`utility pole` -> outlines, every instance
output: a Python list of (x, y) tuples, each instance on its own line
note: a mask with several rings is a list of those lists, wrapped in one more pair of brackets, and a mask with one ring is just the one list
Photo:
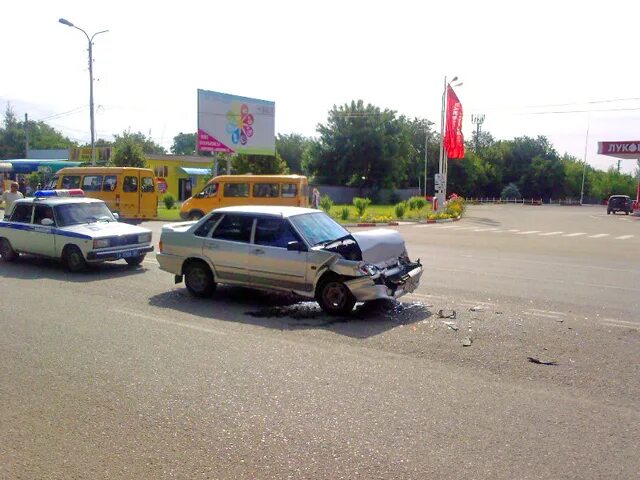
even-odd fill
[(28, 115), (29, 114), (25, 113), (25, 120), (24, 124), (25, 136), (25, 157), (28, 158), (29, 146), (29, 136), (28, 119)]
[(428, 125), (425, 125), (425, 142), (424, 165), (424, 197), (428, 196), (427, 195), (427, 164), (428, 154), (429, 134)]
[(472, 123), (476, 125), (475, 151), (477, 155), (479, 151), (479, 137), (481, 130), (481, 126), (483, 123), (485, 119), (485, 114), (472, 114), (471, 119)]

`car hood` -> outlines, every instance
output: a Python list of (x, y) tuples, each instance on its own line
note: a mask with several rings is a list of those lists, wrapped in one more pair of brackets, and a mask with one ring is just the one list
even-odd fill
[(353, 233), (352, 234), (360, 248), (362, 253), (362, 260), (367, 263), (379, 266), (384, 266), (396, 263), (405, 250), (405, 243), (402, 237), (397, 231), (389, 229), (377, 229)]
[(95, 223), (74, 225), (60, 228), (62, 230), (79, 234), (87, 235), (94, 238), (99, 238), (109, 236), (114, 236), (132, 234), (139, 234), (151, 232), (150, 230), (145, 228), (118, 222), (97, 222)]

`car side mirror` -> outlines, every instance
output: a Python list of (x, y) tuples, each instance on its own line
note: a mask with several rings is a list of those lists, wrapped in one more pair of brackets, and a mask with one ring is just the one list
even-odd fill
[(287, 245), (287, 250), (290, 251), (297, 251), (301, 252), (306, 251), (306, 247), (301, 242), (297, 241), (289, 241)]
[(118, 213), (115, 212), (112, 214), (115, 219), (118, 220), (120, 219), (118, 218), (120, 218)]
[(54, 225), (54, 221), (52, 219), (48, 218), (43, 218), (41, 221), (41, 225), (46, 226), (52, 226)]

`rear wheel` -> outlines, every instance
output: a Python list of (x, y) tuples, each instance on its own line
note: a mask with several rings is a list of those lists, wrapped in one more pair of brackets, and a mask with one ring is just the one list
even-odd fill
[(79, 272), (85, 269), (87, 265), (83, 255), (79, 248), (73, 245), (65, 247), (63, 254), (63, 263), (66, 269), (71, 272)]
[(7, 262), (11, 262), (15, 260), (18, 256), (17, 252), (13, 249), (9, 241), (3, 238), (4, 239), (0, 239), (0, 255), (3, 261)]
[(351, 293), (347, 286), (340, 279), (333, 277), (322, 281), (317, 289), (316, 295), (316, 299), (323, 311), (330, 315), (346, 315), (351, 312), (356, 302), (355, 298)]
[(136, 257), (125, 258), (125, 260), (129, 266), (137, 266), (141, 264), (145, 257), (145, 255), (144, 254)]
[(185, 284), (189, 292), (196, 297), (206, 297), (211, 295), (215, 290), (216, 285), (210, 267), (203, 262), (199, 261), (195, 261), (188, 264), (184, 269), (185, 279)]

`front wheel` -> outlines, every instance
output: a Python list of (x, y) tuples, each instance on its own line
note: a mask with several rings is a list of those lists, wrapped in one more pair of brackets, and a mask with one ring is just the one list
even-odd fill
[(70, 272), (79, 272), (85, 269), (87, 265), (83, 255), (79, 248), (73, 245), (65, 248), (63, 255), (63, 263), (66, 269)]
[(13, 249), (9, 241), (3, 238), (4, 239), (0, 239), (0, 255), (3, 261), (7, 262), (11, 262), (15, 260), (18, 256), (17, 252)]
[(337, 279), (329, 279), (321, 283), (317, 290), (316, 299), (323, 311), (330, 315), (346, 315), (351, 312), (356, 302), (356, 300), (346, 285), (341, 281)]
[(191, 294), (197, 297), (206, 297), (211, 295), (215, 290), (216, 285), (214, 281), (212, 272), (208, 266), (202, 262), (198, 261), (187, 265), (185, 269), (185, 283), (188, 290)]
[(204, 213), (200, 211), (191, 211), (189, 215), (189, 220), (196, 221), (200, 219), (204, 216)]
[(145, 257), (145, 255), (144, 254), (136, 257), (125, 258), (126, 263), (130, 266), (136, 266), (140, 265), (143, 261)]

